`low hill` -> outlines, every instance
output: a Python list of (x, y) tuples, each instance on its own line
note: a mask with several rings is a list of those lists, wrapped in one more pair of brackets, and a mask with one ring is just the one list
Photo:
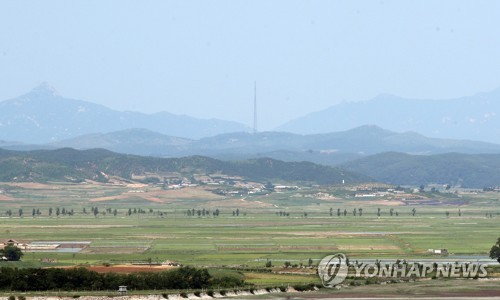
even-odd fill
[(162, 134), (146, 129), (128, 129), (109, 133), (89, 134), (66, 140), (50, 143), (49, 146), (56, 148), (61, 148), (66, 147), (78, 149), (91, 149), (100, 148), (109, 150), (115, 152), (129, 154), (153, 156), (176, 156), (187, 150), (193, 142), (193, 140), (182, 138), (174, 137)]
[(478, 188), (496, 186), (500, 186), (500, 154), (477, 154), (473, 155), (453, 153), (425, 156), (427, 155), (412, 155), (401, 153), (388, 152), (371, 156), (350, 162), (343, 165), (344, 168), (352, 172), (357, 172), (371, 177), (379, 181), (399, 185), (411, 185), (418, 186), (422, 184), (448, 184), (465, 187), (474, 188)]
[(94, 149), (81, 151), (68, 148), (53, 150), (40, 150), (23, 152), (0, 150), (0, 181), (11, 181), (36, 182), (57, 181), (78, 182), (89, 180), (107, 182), (112, 175), (127, 180), (132, 180), (134, 176), (149, 175), (161, 176), (168, 173), (176, 173), (180, 176), (190, 177), (194, 174), (211, 174), (215, 173), (242, 177), (249, 180), (264, 182), (268, 181), (295, 182), (322, 184), (339, 184), (344, 180), (349, 183), (357, 183), (371, 181), (368, 177), (348, 172), (338, 168), (323, 166), (307, 162), (293, 163), (266, 158), (241, 161), (223, 161), (201, 156), (194, 156), (179, 158), (158, 158), (119, 154), (101, 149)]
[(44, 182), (53, 181), (79, 182), (87, 180), (106, 182), (112, 177), (133, 181), (138, 176), (151, 176), (161, 178), (166, 174), (176, 174), (180, 177), (191, 178), (193, 174), (222, 174), (230, 176), (237, 176), (250, 180), (261, 182), (288, 182), (322, 184), (340, 184), (343, 180), (347, 183), (358, 183), (375, 181), (399, 185), (441, 184), (475, 188), (490, 186), (500, 186), (500, 154), (466, 154), (452, 153), (433, 155), (414, 155), (392, 152), (381, 153), (346, 163), (339, 168), (320, 165), (309, 162), (286, 162), (266, 157), (243, 160), (225, 161), (203, 156), (190, 156), (179, 158), (162, 158), (120, 154), (102, 149), (78, 150), (65, 148), (55, 150), (13, 151), (0, 149), (0, 181)]

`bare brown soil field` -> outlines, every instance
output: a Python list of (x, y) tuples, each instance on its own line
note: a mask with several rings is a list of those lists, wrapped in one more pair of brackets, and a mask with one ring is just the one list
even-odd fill
[[(89, 270), (101, 273), (120, 273), (125, 274), (141, 272), (159, 272), (172, 269), (177, 268), (176, 266), (164, 265), (139, 265), (123, 264), (125, 265), (120, 265), (102, 266), (104, 265), (96, 266), (98, 265), (87, 266), (83, 267)], [(66, 269), (77, 268), (74, 266), (67, 267), (60, 267)]]
[(179, 189), (167, 190), (160, 190), (151, 192), (151, 194), (158, 195), (158, 197), (176, 199), (182, 198), (183, 199), (222, 199), (223, 197), (212, 192), (212, 188), (198, 186), (196, 187), (188, 187)]
[(150, 266), (148, 265), (114, 265), (109, 267), (105, 266), (91, 266), (87, 269), (94, 271), (101, 273), (125, 273), (148, 272), (159, 272), (171, 269), (178, 268), (174, 266), (162, 265), (161, 266), (155, 265)]
[(11, 186), (15, 186), (28, 189), (39, 189), (54, 190), (59, 189), (58, 185), (50, 184), (39, 183), (31, 182), (9, 182), (8, 184)]
[(124, 194), (126, 193), (118, 195), (112, 196), (100, 197), (91, 199), (90, 202), (101, 202), (117, 200), (135, 199), (140, 198), (153, 202), (162, 203), (168, 203), (168, 201), (164, 201), (158, 198), (154, 197), (149, 197), (146, 195), (142, 193), (130, 194)]
[(395, 245), (375, 245), (369, 246), (349, 245), (343, 245), (338, 247), (339, 250), (348, 250), (355, 249), (356, 251), (360, 251), (379, 250), (401, 250), (401, 248)]
[(131, 190), (133, 191), (127, 190), (120, 195), (101, 197), (95, 198), (90, 201), (95, 202), (100, 202), (114, 200), (120, 200), (132, 198), (141, 198), (148, 201), (159, 203), (170, 203), (177, 200), (182, 199), (222, 199), (223, 197), (219, 195), (214, 194), (211, 190), (204, 187), (188, 187), (184, 188), (171, 190), (164, 190), (160, 189), (154, 190)]
[(377, 200), (373, 201), (369, 201), (370, 204), (375, 205), (392, 206), (402, 206), (406, 205), (406, 203), (402, 201), (398, 200)]
[(0, 194), (0, 201), (10, 201), (14, 199), (14, 198), (11, 197), (3, 194)]
[(273, 207), (273, 205), (268, 203), (265, 203), (261, 201), (248, 201), (244, 199), (224, 199), (226, 200), (211, 201), (207, 203), (207, 206), (222, 207), (233, 207), (252, 208), (256, 208)]

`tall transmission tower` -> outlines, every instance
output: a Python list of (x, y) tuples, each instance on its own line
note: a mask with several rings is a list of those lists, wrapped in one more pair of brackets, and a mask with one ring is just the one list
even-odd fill
[(254, 83), (254, 117), (253, 128), (253, 132), (254, 134), (257, 133), (257, 89), (256, 80)]

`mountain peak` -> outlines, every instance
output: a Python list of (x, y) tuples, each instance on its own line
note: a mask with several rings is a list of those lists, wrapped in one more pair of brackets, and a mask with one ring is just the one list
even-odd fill
[(33, 94), (47, 96), (59, 96), (59, 94), (55, 88), (48, 83), (47, 82), (43, 82), (29, 92), (31, 93), (29, 94)]

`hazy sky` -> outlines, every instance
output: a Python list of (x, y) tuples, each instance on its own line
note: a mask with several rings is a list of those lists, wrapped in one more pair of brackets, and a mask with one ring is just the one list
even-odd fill
[(85, 0), (39, 1), (0, 0), (0, 99), (5, 100), (23, 94), (46, 80), (64, 96), (99, 103), (114, 109), (148, 112), (166, 111), (198, 117), (234, 120), (250, 125), (253, 121), (253, 83), (257, 80), (259, 130), (269, 130), (289, 120), (343, 101), (361, 101), (385, 93), (416, 98), (448, 98), (468, 95), (500, 87), (500, 1), (346, 1), (278, 1), (233, 0), (223, 1), (166, 1)]

